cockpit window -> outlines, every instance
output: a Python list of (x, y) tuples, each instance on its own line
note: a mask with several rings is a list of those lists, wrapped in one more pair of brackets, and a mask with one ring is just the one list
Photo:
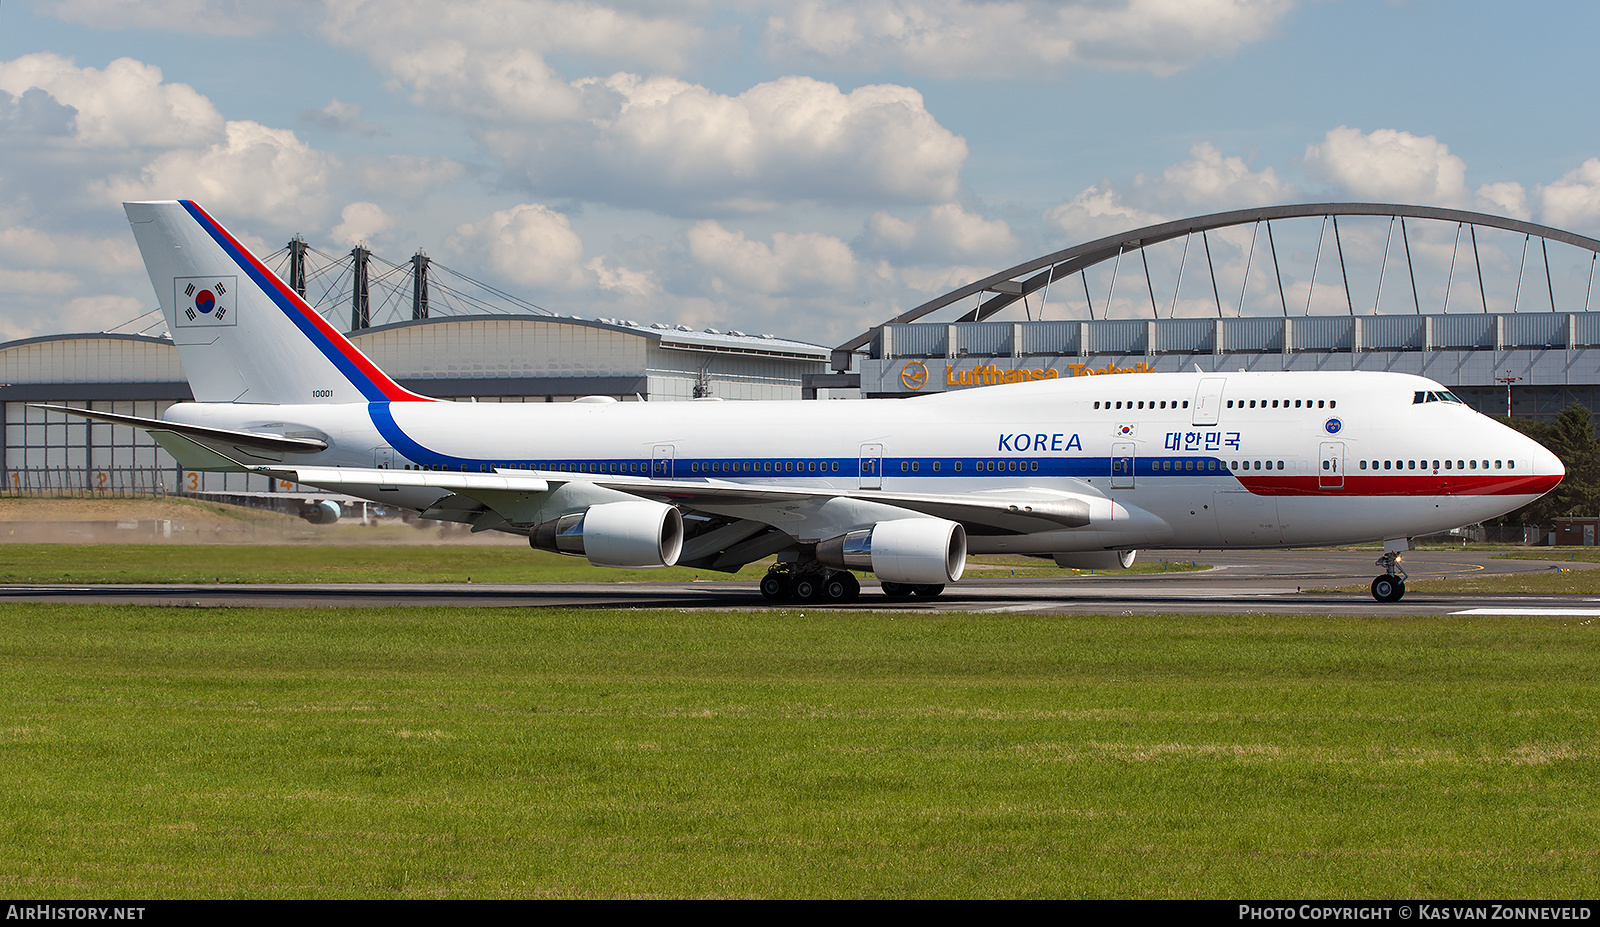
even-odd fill
[(1447, 391), (1414, 391), (1413, 404), (1421, 404), (1427, 402), (1446, 402), (1462, 404), (1462, 400)]

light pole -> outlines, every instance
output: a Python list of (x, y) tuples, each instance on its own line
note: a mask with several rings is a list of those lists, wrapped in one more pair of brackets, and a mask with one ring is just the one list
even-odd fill
[(1512, 415), (1512, 398), (1511, 389), (1513, 383), (1521, 381), (1524, 378), (1513, 376), (1508, 372), (1503, 376), (1495, 377), (1496, 381), (1505, 384), (1506, 388), (1506, 417), (1509, 419)]

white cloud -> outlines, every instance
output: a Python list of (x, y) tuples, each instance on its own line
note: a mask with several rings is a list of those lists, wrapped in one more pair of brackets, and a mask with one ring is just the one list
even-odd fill
[(1520, 183), (1513, 182), (1486, 183), (1477, 189), (1475, 208), (1480, 211), (1525, 220), (1532, 218), (1528, 209), (1526, 191)]
[(486, 125), (481, 133), (487, 147), (513, 170), (524, 173), (536, 188), (588, 199), (690, 214), (761, 210), (796, 200), (855, 203), (932, 202), (951, 200), (959, 188), (959, 171), (967, 156), (966, 142), (938, 124), (914, 89), (892, 85), (864, 86), (847, 93), (832, 84), (803, 77), (787, 77), (761, 84), (732, 97), (678, 79), (620, 74), (575, 82), (587, 112), (585, 120), (534, 132), (524, 124)]
[(509, 3), (441, 4), (424, 0), (376, 5), (352, 0), (332, 3), (324, 32), (331, 41), (364, 51), (422, 106), (460, 117), (509, 177), (539, 194), (694, 215), (765, 211), (795, 200), (880, 204), (942, 202), (955, 197), (967, 143), (936, 122), (916, 89), (878, 84), (845, 92), (832, 83), (794, 75), (762, 83), (737, 94), (724, 94), (679, 78), (625, 70), (603, 77), (563, 78), (546, 56), (576, 54), (651, 69), (681, 69), (707, 41), (704, 30), (672, 15), (652, 16), (585, 3)]
[(342, 243), (353, 245), (363, 242), (370, 242), (377, 236), (395, 226), (395, 219), (388, 215), (378, 205), (368, 202), (357, 202), (345, 206), (341, 213), (341, 222), (331, 232), (333, 238)]
[(747, 239), (742, 232), (726, 229), (714, 220), (702, 220), (689, 229), (688, 238), (692, 259), (715, 275), (718, 288), (731, 287), (767, 295), (798, 295), (845, 291), (856, 285), (860, 268), (849, 246), (841, 239), (818, 233), (774, 233), (771, 244)]
[(52, 53), (37, 53), (0, 63), (0, 90), (20, 99), (33, 87), (46, 92), (55, 103), (76, 110), (74, 143), (87, 147), (105, 149), (194, 145), (215, 140), (222, 135), (224, 124), (221, 116), (210, 101), (185, 84), (163, 82), (160, 68), (129, 58), (115, 59), (104, 70), (76, 67), (72, 60)]
[(226, 127), (226, 140), (202, 149), (186, 148), (172, 149), (158, 156), (142, 170), (138, 179), (116, 179), (102, 186), (113, 197), (124, 200), (191, 198), (217, 213), (258, 220), (280, 227), (313, 224), (324, 210), (332, 157), (303, 144), (291, 131), (267, 127), (251, 121), (229, 121)]
[(776, 57), (818, 60), (830, 66), (857, 69), (894, 65), (911, 71), (943, 77), (1030, 76), (1076, 64), (1145, 69), (1164, 76), (1267, 37), (1293, 6), (1292, 0), (1097, 0), (981, 2), (954, 0), (810, 0), (784, 6), (767, 21), (766, 42)]
[(1408, 204), (1460, 206), (1466, 202), (1465, 163), (1433, 136), (1416, 136), (1401, 130), (1379, 129), (1367, 135), (1354, 128), (1343, 126), (1329, 131), (1322, 143), (1308, 146), (1305, 161), (1309, 173), (1336, 186), (1343, 194), (1362, 200)]
[(1593, 229), (1600, 220), (1600, 158), (1590, 158), (1555, 182), (1538, 188), (1543, 223), (1562, 229), (1585, 228)]
[(1238, 157), (1226, 157), (1210, 142), (1199, 142), (1192, 146), (1189, 159), (1165, 169), (1157, 185), (1163, 194), (1186, 203), (1233, 209), (1284, 203), (1297, 192), (1293, 186), (1280, 179), (1275, 170), (1270, 166), (1259, 172), (1252, 172), (1247, 162)]
[(1054, 207), (1046, 212), (1045, 220), (1074, 244), (1091, 241), (1109, 235), (1167, 221), (1165, 217), (1153, 212), (1124, 203), (1107, 181), (1086, 189), (1070, 200)]
[(460, 162), (451, 158), (392, 155), (386, 157), (361, 159), (352, 166), (351, 179), (373, 195), (419, 197), (465, 176), (468, 168)]
[(522, 204), (496, 213), (479, 221), (458, 226), (449, 243), (450, 249), (459, 255), (485, 265), (503, 278), (521, 285), (549, 289), (577, 290), (591, 281), (583, 269), (583, 243), (572, 227), (567, 216), (539, 204)]
[(905, 220), (880, 211), (869, 217), (862, 247), (870, 253), (890, 254), (912, 262), (952, 261), (989, 256), (1003, 257), (1013, 255), (1019, 243), (1005, 221), (988, 220), (979, 215), (968, 212), (958, 204), (948, 203), (932, 207), (919, 221)]
[(597, 257), (584, 264), (585, 268), (595, 275), (601, 288), (621, 296), (637, 300), (659, 296), (661, 288), (653, 273), (636, 271), (623, 267), (612, 268), (603, 257)]
[(24, 262), (34, 267), (57, 267), (105, 269), (120, 272), (140, 270), (143, 266), (136, 248), (126, 236), (109, 239), (94, 238), (86, 235), (55, 232), (20, 226), (0, 228), (0, 250), (8, 260)]

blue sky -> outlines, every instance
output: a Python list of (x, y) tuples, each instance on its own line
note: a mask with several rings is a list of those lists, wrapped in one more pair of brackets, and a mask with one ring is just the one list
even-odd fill
[[(1600, 120), (1594, 119), (1592, 50), (1600, 14), (1594, 4), (1252, 0), (1103, 0), (983, 3), (942, 0), (598, 2), (245, 0), (0, 0), (0, 338), (110, 328), (154, 305), (118, 204), (125, 199), (194, 198), (263, 254), (298, 232), (323, 251), (344, 252), (359, 240), (394, 262), (423, 247), (437, 260), (563, 314), (768, 332), (830, 344), (976, 277), (1082, 240), (1164, 219), (1287, 201), (1372, 200), (1456, 206), (1600, 234)], [(1214, 240), (1223, 287), (1267, 297), (1252, 278), (1248, 229)], [(1418, 231), (1418, 261), (1446, 265), (1452, 242)], [(1173, 291), (1178, 255), (1153, 255), (1155, 288)], [(1319, 270), (1316, 290), (1290, 272), (1290, 300), (1311, 303), (1324, 284)], [(1160, 311), (1199, 314), (1206, 304), (1176, 297)], [(1484, 260), (1513, 275), (1511, 246)], [(1558, 291), (1583, 268), (1565, 257)], [(1287, 229), (1277, 247), (1309, 254)], [(1095, 281), (1125, 299), (1139, 288)], [(1377, 228), (1366, 232), (1368, 251), (1386, 244)], [(1246, 314), (1275, 306), (1239, 299)]]

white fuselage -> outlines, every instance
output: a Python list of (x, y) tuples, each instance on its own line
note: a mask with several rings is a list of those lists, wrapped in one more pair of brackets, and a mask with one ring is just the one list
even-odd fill
[[(271, 405), (192, 403), (169, 409), (168, 420), (248, 431), (313, 432), (330, 442), (326, 452), (286, 456), (285, 464), (395, 469), (522, 470), (892, 493), (964, 494), (1026, 489), (1059, 490), (1109, 500), (1110, 521), (1087, 529), (972, 536), (972, 552), (1041, 552), (1123, 548), (1280, 547), (1404, 538), (1473, 523), (1516, 509), (1554, 487), (1565, 470), (1543, 447), (1451, 398), (1442, 386), (1424, 378), (1396, 373), (1179, 373), (1082, 377), (973, 389), (906, 400), (505, 404), (438, 402)], [(437, 489), (374, 487), (365, 496), (423, 509), (446, 493)]]

